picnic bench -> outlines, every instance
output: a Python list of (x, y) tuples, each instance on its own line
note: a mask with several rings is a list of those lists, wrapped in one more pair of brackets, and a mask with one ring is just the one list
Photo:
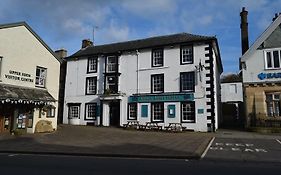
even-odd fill
[(154, 122), (146, 122), (146, 124), (144, 128), (146, 130), (162, 130), (162, 126), (158, 125), (158, 123)]
[(182, 123), (169, 123), (169, 125), (165, 127), (166, 132), (167, 131), (180, 132), (181, 132), (187, 128), (185, 127), (184, 126), (183, 128)]
[(140, 127), (139, 122), (140, 121), (134, 121), (136, 120), (132, 121), (127, 121), (127, 124), (125, 124), (122, 126), (126, 129), (127, 128), (139, 129), (139, 125)]

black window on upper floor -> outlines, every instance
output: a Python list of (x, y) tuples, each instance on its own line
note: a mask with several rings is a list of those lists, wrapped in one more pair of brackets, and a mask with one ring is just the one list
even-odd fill
[(96, 73), (97, 72), (98, 64), (98, 59), (95, 55), (95, 57), (89, 57), (88, 60), (87, 69), (87, 73)]
[(163, 93), (164, 91), (164, 74), (153, 74), (155, 75), (151, 75), (151, 93)]
[(89, 95), (93, 95), (97, 93), (97, 77), (87, 77), (86, 80), (86, 93), (84, 94)]
[(181, 46), (181, 47), (180, 51), (181, 50), (180, 56), (181, 58), (180, 57), (181, 64), (193, 64), (193, 59), (194, 61), (193, 54), (193, 47), (192, 45), (188, 45), (186, 46)]
[(108, 56), (106, 62), (106, 73), (115, 73), (117, 72), (117, 68), (118, 64), (117, 56)]
[(194, 92), (195, 90), (195, 72), (184, 72), (180, 73), (180, 92)]
[(105, 85), (105, 93), (118, 93), (118, 75), (107, 75), (105, 79), (106, 80)]
[(152, 59), (152, 67), (160, 67), (164, 65), (164, 58), (163, 49), (153, 49), (152, 52), (151, 61)]

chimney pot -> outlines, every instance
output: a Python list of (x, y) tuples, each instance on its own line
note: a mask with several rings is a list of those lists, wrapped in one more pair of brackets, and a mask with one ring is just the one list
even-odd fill
[(92, 46), (93, 44), (93, 42), (89, 39), (85, 39), (83, 40), (82, 41), (82, 49), (88, 47), (88, 46)]

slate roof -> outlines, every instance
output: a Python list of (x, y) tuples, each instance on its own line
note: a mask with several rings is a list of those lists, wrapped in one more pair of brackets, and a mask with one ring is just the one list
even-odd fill
[(216, 37), (212, 36), (207, 36), (195, 35), (187, 33), (180, 33), (176, 34), (168, 35), (153, 37), (123, 42), (101, 45), (94, 46), (90, 46), (84, 49), (82, 49), (67, 58), (75, 58), (89, 55), (98, 54), (105, 54), (114, 53), (122, 51), (128, 51), (132, 50), (150, 48), (163, 46), (173, 44), (190, 43), (203, 41), (216, 40)]
[(29, 88), (18, 86), (4, 84), (0, 84), (0, 100), (10, 99), (11, 100), (28, 100), (39, 101), (48, 102), (52, 102), (56, 101), (48, 92), (47, 90), (34, 88)]

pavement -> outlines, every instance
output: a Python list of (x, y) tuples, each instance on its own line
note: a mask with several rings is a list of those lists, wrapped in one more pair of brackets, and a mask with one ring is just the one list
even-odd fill
[(52, 154), (69, 155), (88, 156), (125, 157), (148, 158), (165, 158), (188, 159), (199, 159), (214, 136), (214, 133), (186, 132), (175, 133), (169, 132), (146, 131), (130, 130), (126, 130), (121, 128), (103, 127), (84, 126), (60, 125), (57, 131), (52, 133), (30, 134), (19, 136), (13, 136), (6, 134), (0, 134), (0, 153), (27, 154)]

